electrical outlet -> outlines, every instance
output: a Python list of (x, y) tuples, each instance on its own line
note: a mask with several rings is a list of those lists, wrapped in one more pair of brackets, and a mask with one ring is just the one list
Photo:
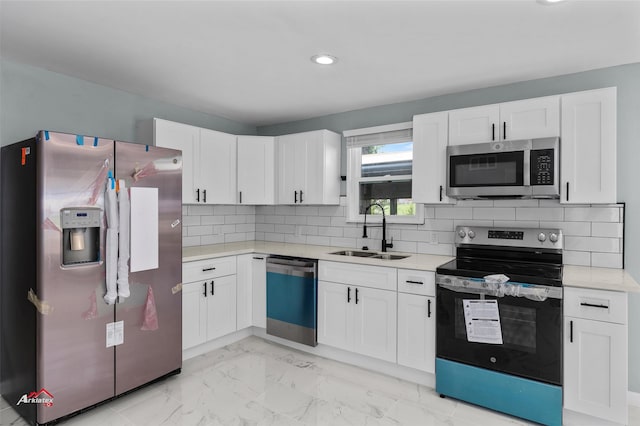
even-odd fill
[(438, 237), (436, 232), (431, 232), (430, 240), (431, 244), (438, 244)]

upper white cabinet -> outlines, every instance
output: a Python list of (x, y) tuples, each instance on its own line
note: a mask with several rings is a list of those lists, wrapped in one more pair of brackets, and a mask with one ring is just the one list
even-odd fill
[(560, 96), (551, 96), (497, 104), (455, 110), (449, 111), (449, 145), (457, 145), (506, 140), (512, 140), (560, 136)]
[(182, 150), (183, 164), (182, 196), (184, 204), (234, 204), (236, 200), (236, 136), (224, 133), (160, 119), (154, 119), (154, 140), (156, 146), (178, 149)]
[(415, 202), (428, 204), (451, 203), (455, 202), (446, 196), (446, 152), (448, 137), (448, 111), (428, 114), (413, 116), (413, 158), (412, 197)]
[(627, 424), (628, 420), (627, 392), (628, 382), (627, 294), (622, 292), (582, 289), (567, 287), (565, 291), (564, 307), (565, 313), (564, 346), (564, 408), (622, 424)]
[(276, 198), (277, 204), (339, 204), (340, 186), (340, 162), (341, 136), (327, 130), (316, 131), (280, 136), (276, 138), (277, 191)]
[(237, 136), (237, 203), (242, 204), (265, 205), (275, 204), (275, 138), (266, 136)]
[(562, 124), (561, 130), (561, 203), (617, 203), (616, 184), (616, 87), (567, 94), (561, 97)]
[(196, 166), (199, 170), (200, 164), (199, 139), (200, 135), (197, 127), (187, 125), (159, 119), (154, 119), (153, 127), (155, 146), (182, 150), (183, 171), (182, 182), (182, 199), (184, 204), (192, 204), (196, 203), (196, 186), (194, 182), (194, 177), (196, 174)]
[(200, 168), (199, 187), (203, 188), (201, 194), (202, 202), (208, 204), (236, 204), (236, 136), (225, 133), (207, 129), (200, 129), (200, 158), (199, 156)]

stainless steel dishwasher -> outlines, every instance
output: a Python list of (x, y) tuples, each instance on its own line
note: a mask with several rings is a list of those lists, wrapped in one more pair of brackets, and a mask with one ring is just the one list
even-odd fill
[(271, 256), (266, 260), (267, 280), (267, 319), (266, 330), (268, 334), (311, 346), (317, 346), (317, 260), (279, 256)]

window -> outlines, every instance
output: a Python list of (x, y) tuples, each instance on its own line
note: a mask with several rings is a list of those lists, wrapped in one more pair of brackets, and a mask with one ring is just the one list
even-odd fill
[(396, 223), (423, 223), (423, 208), (412, 201), (412, 171), (413, 155), (412, 122), (347, 131), (343, 133), (347, 139), (347, 159), (348, 163), (347, 184), (347, 220), (361, 222), (364, 218), (365, 209), (375, 222), (375, 216), (382, 217), (382, 209), (371, 204), (378, 204), (382, 206), (389, 222)]

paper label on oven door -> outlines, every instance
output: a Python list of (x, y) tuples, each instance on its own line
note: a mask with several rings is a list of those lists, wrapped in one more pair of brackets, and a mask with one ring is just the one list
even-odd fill
[(503, 344), (499, 312), (497, 300), (464, 299), (463, 304), (467, 337), (467, 341), (472, 342), (494, 344)]

